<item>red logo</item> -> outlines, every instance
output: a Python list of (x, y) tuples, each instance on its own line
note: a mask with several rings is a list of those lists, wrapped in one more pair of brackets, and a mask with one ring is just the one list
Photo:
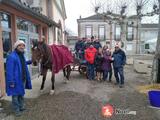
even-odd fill
[(114, 109), (112, 105), (108, 104), (102, 107), (102, 115), (105, 117), (111, 117), (113, 115), (114, 111)]

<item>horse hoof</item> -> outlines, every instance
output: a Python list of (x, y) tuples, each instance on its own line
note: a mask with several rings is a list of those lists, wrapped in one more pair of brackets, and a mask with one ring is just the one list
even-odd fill
[(41, 95), (42, 94), (44, 90), (40, 90)]
[(52, 95), (56, 92), (54, 90), (50, 90), (50, 95)]
[(65, 80), (64, 82), (65, 84), (69, 83), (69, 80)]
[(66, 83), (67, 85), (67, 79), (65, 78), (63, 80), (65, 85)]

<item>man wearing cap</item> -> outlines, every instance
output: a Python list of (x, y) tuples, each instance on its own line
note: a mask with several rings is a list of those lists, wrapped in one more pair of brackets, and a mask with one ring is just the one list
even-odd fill
[(125, 52), (121, 49), (120, 48), (118, 44), (116, 44), (115, 47), (115, 51), (114, 51), (112, 56), (113, 62), (114, 73), (116, 80), (116, 84), (119, 84), (119, 87), (122, 88), (124, 84), (124, 77), (123, 68), (126, 62), (126, 57)]
[(102, 48), (102, 46), (99, 40), (100, 39), (95, 39), (94, 43), (93, 43), (95, 48), (98, 50), (100, 49), (98, 48)]
[(20, 116), (22, 111), (26, 110), (24, 106), (24, 99), (25, 89), (32, 89), (31, 81), (29, 71), (27, 65), (27, 64), (31, 64), (31, 61), (27, 61), (27, 63), (24, 56), (25, 43), (23, 41), (19, 40), (14, 44), (14, 51), (7, 57), (6, 64), (6, 91), (8, 96), (12, 96), (12, 103), (13, 109), (15, 113), (16, 116)]

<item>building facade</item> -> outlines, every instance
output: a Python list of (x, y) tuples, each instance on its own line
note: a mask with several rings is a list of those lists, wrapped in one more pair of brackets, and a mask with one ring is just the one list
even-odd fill
[(134, 54), (136, 53), (136, 49), (134, 48), (138, 47), (139, 43), (140, 36), (137, 29), (137, 24), (139, 24), (139, 23), (136, 18), (137, 17), (132, 16), (126, 20), (124, 19), (123, 23), (121, 23), (117, 20), (116, 19), (112, 20), (111, 19), (109, 16), (104, 18), (104, 15), (100, 14), (96, 14), (85, 18), (81, 18), (77, 19), (78, 27), (78, 36), (82, 38), (84, 37), (89, 38), (92, 36), (95, 36), (95, 38), (98, 38), (102, 44), (103, 45), (108, 44), (112, 49), (116, 43), (119, 43), (123, 50), (126, 51), (127, 54)]
[(141, 33), (141, 40), (140, 38), (141, 42), (141, 53), (146, 53), (150, 48), (151, 47), (153, 46), (154, 48), (156, 46), (156, 42), (158, 37), (158, 24), (142, 24), (140, 29)]
[[(60, 29), (61, 31), (63, 22), (60, 24), (55, 21), (49, 17), (48, 16), (47, 10), (39, 8), (30, 6), (29, 4), (35, 4), (33, 5), (41, 4), (34, 0), (25, 1), (19, 0), (1, 0), (0, 3), (0, 54), (0, 96), (4, 94), (5, 94), (5, 64), (7, 55), (13, 50), (13, 46), (17, 39), (18, 40), (23, 40), (26, 44), (26, 49), (25, 56), (27, 60), (31, 60), (31, 47), (32, 41), (43, 41), (50, 42), (48, 41), (54, 42), (57, 40), (53, 41), (55, 39), (49, 39), (51, 35), (50, 36), (50, 29), (53, 30), (51, 33), (53, 33), (52, 35), (56, 34), (56, 30)], [(32, 76), (36, 75), (38, 72), (38, 67), (30, 66), (29, 68)], [(44, 3), (44, 0), (40, 1)]]
[(158, 24), (141, 24), (141, 29), (140, 27), (141, 33), (141, 41), (144, 41), (152, 39), (157, 38), (158, 34)]
[(53, 26), (49, 28), (49, 30), (48, 43), (51, 44), (55, 43), (56, 44), (66, 44), (65, 29), (65, 21), (67, 17), (66, 16), (66, 12), (64, 2), (64, 0), (22, 0), (26, 3), (29, 4), (32, 8), (37, 10), (44, 15), (49, 17), (49, 18), (53, 20), (58, 24), (59, 24), (59, 27), (55, 27)]

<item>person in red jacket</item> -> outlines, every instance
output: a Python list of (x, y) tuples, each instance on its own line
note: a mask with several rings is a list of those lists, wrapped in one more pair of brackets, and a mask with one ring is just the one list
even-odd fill
[(89, 80), (94, 80), (95, 75), (94, 72), (95, 72), (94, 69), (94, 65), (95, 57), (97, 52), (96, 48), (94, 48), (92, 44), (89, 46), (90, 47), (86, 49), (85, 52), (85, 58), (87, 62), (87, 76)]

